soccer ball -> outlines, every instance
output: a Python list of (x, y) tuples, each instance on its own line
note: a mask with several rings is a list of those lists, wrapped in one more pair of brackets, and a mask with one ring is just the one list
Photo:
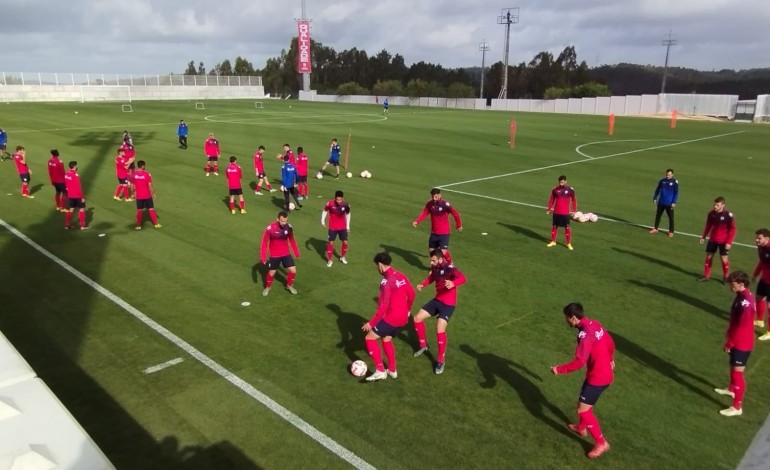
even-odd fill
[(573, 219), (574, 220), (579, 221), (580, 219), (583, 215), (583, 213), (579, 211), (575, 211), (577, 212), (574, 212), (572, 217)]
[(590, 222), (597, 222), (599, 217), (595, 214), (590, 212), (589, 217)]
[(289, 205), (289, 209), (290, 211), (294, 210), (296, 206), (295, 205), (295, 204), (290, 202)]
[(365, 362), (361, 360), (355, 360), (350, 366), (350, 371), (352, 375), (358, 377), (362, 377), (366, 374), (367, 370), (367, 366)]
[(361, 172), (360, 175), (361, 178), (366, 178), (366, 173), (367, 173), (365, 170)]
[(363, 176), (363, 177), (368, 179), (372, 177), (372, 173), (367, 170), (365, 170)]
[(578, 218), (579, 222), (584, 223), (589, 221), (589, 216), (586, 214), (582, 214), (580, 218), (579, 219)]
[(320, 172), (319, 171), (316, 175), (316, 178), (320, 180), (321, 179), (323, 179), (323, 174)]
[(346, 174), (347, 178), (352, 178), (353, 175), (352, 172), (349, 172)]

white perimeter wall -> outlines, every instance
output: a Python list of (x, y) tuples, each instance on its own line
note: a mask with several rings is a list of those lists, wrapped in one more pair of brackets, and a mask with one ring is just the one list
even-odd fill
[(0, 102), (76, 102), (117, 101), (126, 103), (130, 101), (142, 100), (242, 99), (265, 98), (264, 87), (260, 86), (132, 86), (27, 85), (6, 85), (0, 87)]
[(770, 122), (770, 95), (758, 95), (757, 100), (754, 121), (757, 122)]

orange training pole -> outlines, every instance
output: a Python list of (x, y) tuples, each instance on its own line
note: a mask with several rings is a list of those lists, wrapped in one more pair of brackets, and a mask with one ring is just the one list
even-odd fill
[(510, 149), (514, 149), (515, 143), (515, 138), (517, 127), (516, 121), (512, 120), (510, 124), (510, 139), (509, 143), (510, 145)]
[(608, 132), (609, 136), (613, 136), (614, 135), (614, 131), (615, 117), (614, 113), (609, 114), (609, 127)]
[(346, 171), (348, 169), (349, 155), (350, 143), (352, 134), (352, 130), (349, 132), (345, 148), (344, 166)]
[(672, 112), (671, 117), (671, 123), (670, 125), (671, 129), (675, 129), (677, 120), (678, 112), (675, 108)]

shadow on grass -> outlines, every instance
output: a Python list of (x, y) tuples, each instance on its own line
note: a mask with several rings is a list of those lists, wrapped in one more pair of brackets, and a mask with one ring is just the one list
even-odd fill
[(364, 334), (360, 328), (366, 323), (367, 319), (355, 313), (343, 311), (339, 305), (335, 304), (326, 304), (327, 309), (337, 316), (337, 324), (340, 334), (340, 341), (335, 345), (342, 350), (351, 362), (360, 359), (367, 359), (368, 355), (365, 350), (363, 340)]
[(33, 195), (41, 190), (44, 186), (43, 184), (35, 184), (35, 185), (30, 187), (29, 190), (29, 194), (32, 195)]
[[(716, 307), (698, 298), (690, 296), (680, 291), (664, 286), (644, 282), (631, 279), (627, 281), (636, 286), (643, 287), (654, 291), (672, 298), (678, 301), (685, 303), (722, 319), (727, 319), (729, 315), (722, 309)], [(693, 281), (693, 286), (703, 286), (699, 284)]]
[[(252, 275), (252, 279), (255, 284), (260, 284), (264, 287), (265, 284), (264, 281), (266, 278), (269, 270), (267, 265), (260, 262), (253, 265), (251, 271)], [(276, 271), (273, 287), (276, 282), (283, 284), (286, 282), (286, 278), (280, 269)]]
[[(699, 376), (681, 368), (652, 353), (618, 333), (614, 331), (611, 334), (616, 346), (616, 349), (632, 360), (646, 367), (653, 369), (667, 378), (681, 385), (689, 390), (705, 399), (718, 405), (725, 405), (709, 392), (716, 386)], [(691, 382), (697, 382), (699, 385)], [(704, 390), (705, 387), (708, 391)]]
[(640, 259), (647, 262), (658, 265), (663, 267), (689, 276), (698, 277), (699, 273), (692, 271), (688, 271), (676, 265), (665, 260), (659, 259), (645, 254), (616, 247), (612, 247), (613, 250), (622, 254), (626, 254)]
[(326, 252), (326, 247), (327, 241), (325, 240), (314, 238), (309, 238), (305, 243), (305, 247), (309, 250), (314, 250), (323, 261), (327, 261)]
[[(591, 444), (581, 439), (576, 435), (569, 431), (566, 426), (570, 421), (563, 411), (548, 400), (533, 380), (542, 382), (542, 378), (524, 366), (510, 360), (491, 353), (480, 353), (467, 344), (460, 344), (460, 350), (476, 360), (479, 369), (485, 380), (479, 384), (483, 388), (492, 388), (496, 386), (498, 378), (504, 380), (518, 393), (520, 400), (530, 414), (555, 430), (560, 433), (582, 443), (587, 450)], [(551, 413), (546, 415), (546, 410)]]
[(498, 225), (502, 226), (511, 230), (519, 234), (527, 237), (537, 241), (546, 243), (550, 241), (550, 238), (546, 238), (546, 237), (527, 228), (515, 225), (499, 222), (498, 221)]
[(426, 271), (430, 269), (429, 265), (424, 265), (422, 260), (423, 254), (393, 246), (392, 245), (380, 244), (381, 248), (390, 254), (395, 255), (403, 259), (408, 264), (416, 268)]

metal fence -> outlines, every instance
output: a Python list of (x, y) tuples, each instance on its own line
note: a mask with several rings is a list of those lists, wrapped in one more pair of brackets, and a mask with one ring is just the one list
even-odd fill
[(262, 76), (231, 76), (209, 75), (150, 75), (82, 73), (31, 73), (1, 72), (0, 85), (56, 85), (105, 86), (262, 86)]

